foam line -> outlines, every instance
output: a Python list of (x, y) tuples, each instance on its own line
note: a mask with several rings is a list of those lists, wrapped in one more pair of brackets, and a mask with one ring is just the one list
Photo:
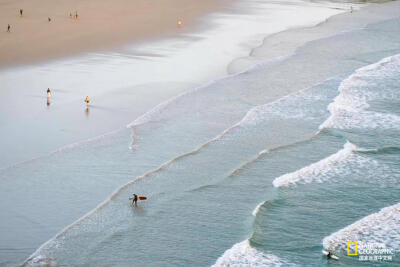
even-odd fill
[[(362, 86), (366, 83), (361, 79), (373, 76), (380, 75), (384, 75), (387, 70), (383, 69), (387, 64), (392, 63), (399, 64), (400, 60), (400, 54), (398, 54), (393, 56), (387, 57), (377, 62), (358, 69), (341, 83), (339, 87), (339, 95), (335, 98), (333, 102), (328, 105), (328, 110), (331, 115), (319, 127), (320, 130), (327, 128), (345, 128), (358, 126), (367, 120), (376, 123), (370, 123), (370, 125), (365, 125), (375, 128), (400, 124), (400, 117), (393, 114), (385, 114), (376, 112), (366, 111), (368, 109), (369, 105), (367, 101), (368, 98), (366, 90), (359, 91), (355, 90), (358, 86)], [(384, 119), (384, 123), (379, 122)]]
[(325, 249), (331, 251), (346, 250), (347, 241), (352, 241), (372, 243), (378, 243), (385, 244), (386, 247), (391, 248), (397, 251), (400, 251), (400, 203), (381, 209), (380, 211), (367, 216), (340, 230), (324, 238), (322, 242)]
[(223, 255), (216, 260), (215, 264), (211, 267), (230, 266), (252, 266), (256, 267), (261, 266), (294, 266), (272, 254), (266, 254), (256, 249), (251, 246), (249, 240), (246, 240), (236, 244), (231, 248), (225, 251)]
[(347, 141), (343, 148), (337, 152), (315, 163), (313, 163), (301, 169), (294, 172), (288, 173), (274, 179), (273, 183), (274, 187), (286, 187), (296, 183), (302, 180), (305, 181), (309, 181), (313, 175), (317, 175), (329, 171), (332, 164), (338, 162), (345, 160), (347, 157), (357, 150), (357, 147), (353, 144)]

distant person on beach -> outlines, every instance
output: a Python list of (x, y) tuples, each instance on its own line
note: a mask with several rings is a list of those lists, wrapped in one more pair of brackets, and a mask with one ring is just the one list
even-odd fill
[(7, 27), (7, 32), (10, 32), (11, 27), (9, 23)]
[(353, 12), (353, 7), (351, 5), (350, 10), (352, 14)]
[(137, 205), (138, 196), (135, 194), (133, 194), (132, 203), (132, 204)]
[(51, 18), (49, 16), (48, 18), (48, 22), (51, 22)]
[(23, 9), (20, 9), (20, 15), (22, 18), (23, 14)]
[(69, 16), (71, 19), (72, 17), (72, 13), (70, 11)]
[(75, 19), (78, 19), (78, 14), (76, 10), (75, 15)]
[(47, 90), (47, 106), (49, 106), (51, 102), (51, 92), (49, 88)]
[(90, 103), (90, 97), (88, 96), (86, 96), (85, 101), (87, 105)]

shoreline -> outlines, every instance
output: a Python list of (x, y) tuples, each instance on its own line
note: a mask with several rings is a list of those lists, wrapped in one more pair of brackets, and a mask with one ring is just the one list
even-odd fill
[[(224, 12), (210, 14), (197, 25), (198, 29), (186, 34), (179, 34), (174, 37), (138, 43), (105, 53), (90, 53), (80, 56), (58, 59), (33, 66), (29, 65), (1, 71), (0, 78), (7, 82), (2, 107), (4, 114), (18, 118), (12, 120), (4, 119), (3, 135), (7, 141), (3, 144), (2, 149), (11, 149), (15, 152), (5, 157), (0, 163), (4, 167), (42, 156), (63, 146), (106, 133), (131, 122), (154, 108), (161, 103), (180, 94), (202, 86), (211, 80), (217, 80), (226, 76), (229, 63), (234, 59), (246, 55), (261, 42), (264, 37), (294, 26), (309, 26), (338, 13), (337, 9), (312, 5), (301, 2), (290, 5), (255, 1), (248, 3), (238, 2), (227, 4)], [(82, 95), (90, 95), (94, 103), (98, 108), (95, 113), (82, 118), (80, 109)], [(53, 89), (56, 106), (43, 109), (40, 97), (42, 90), (49, 87)], [(19, 125), (32, 125), (32, 134), (26, 137), (15, 128)], [(36, 146), (37, 137), (45, 134), (56, 136), (49, 142)], [(20, 133), (18, 147), (12, 146), (16, 141), (15, 131)], [(175, 71), (172, 66), (187, 66), (179, 71)], [(109, 117), (109, 123), (103, 123), (104, 117)], [(295, 11), (298, 15), (295, 20), (291, 18)], [(122, 94), (130, 94), (134, 99), (127, 98)], [(265, 13), (272, 9), (277, 11), (271, 14)], [(213, 64), (209, 64), (208, 58), (213, 58)], [(233, 40), (226, 44), (224, 40)], [(192, 65), (190, 61), (198, 63)], [(27, 88), (27, 84), (34, 85)]]
[[(64, 113), (64, 114), (68, 113), (68, 109), (67, 108), (63, 110), (64, 111), (59, 113)], [(92, 120), (92, 122), (95, 117), (92, 116), (97, 114), (94, 112), (92, 113), (94, 114), (90, 115)], [(104, 119), (104, 114), (100, 120), (103, 121)], [(71, 218), (67, 218), (69, 219), (73, 218), (76, 214), (75, 215), (70, 217)], [(83, 101), (79, 101), (79, 104), (83, 104), (81, 102)], [(110, 103), (105, 101), (104, 103), (110, 104)], [(166, 97), (166, 99), (170, 99), (170, 97)], [(144, 107), (143, 110), (148, 111)], [(132, 113), (129, 115), (134, 117), (134, 115), (132, 115)], [(76, 121), (74, 123), (70, 123), (70, 125), (73, 125)], [(98, 137), (98, 134), (94, 133), (96, 137), (97, 135)], [(100, 203), (95, 200), (94, 201), (94, 202), (98, 203)], [(119, 107), (115, 104), (117, 103), (114, 103), (116, 107)], [(74, 133), (75, 136), (79, 134)], [(94, 199), (90, 199), (92, 202), (93, 200)], [(100, 198), (102, 201), (103, 199), (101, 199), (101, 196), (100, 197)], [(172, 87), (176, 87), (174, 86), (176, 85), (172, 86)], [(148, 106), (154, 105), (152, 104)], [(81, 115), (83, 114), (79, 114), (77, 115)], [(66, 220), (64, 221), (69, 221), (67, 220)], [(67, 223), (66, 223), (64, 224), (69, 224)], [(183, 85), (182, 87), (184, 87)], [(123, 95), (122, 97), (124, 97)], [(112, 106), (111, 104), (110, 106)], [(93, 110), (95, 111), (97, 110)], [(92, 134), (91, 132), (90, 134)], [(89, 204), (88, 206), (90, 206)], [(157, 86), (158, 88), (158, 85)], [(140, 98), (139, 99), (140, 101)]]
[[(49, 0), (42, 1), (36, 0), (27, 2), (21, 0), (9, 2), (0, 3), (0, 50), (5, 52), (0, 53), (0, 70), (30, 64), (40, 63), (50, 60), (54, 60), (71, 56), (78, 56), (83, 53), (103, 51), (111, 51), (127, 44), (136, 42), (157, 40), (195, 29), (200, 25), (199, 21), (207, 15), (224, 10), (227, 6), (231, 6), (233, 3), (226, 4), (227, 0), (219, 0), (215, 1), (209, 0), (202, 1), (190, 0), (174, 0), (173, 4), (165, 0), (137, 0), (133, 1), (119, 0), (111, 2), (104, 0), (97, 1), (93, 0), (80, 1), (76, 0), (71, 1), (61, 0), (56, 2)], [(11, 27), (10, 32), (5, 31), (8, 23)], [(19, 9), (23, 9), (23, 16), (19, 15)], [(73, 18), (76, 11), (78, 15), (78, 19)], [(181, 26), (177, 25), (179, 20), (182, 22)], [(71, 19), (68, 14), (73, 14)]]

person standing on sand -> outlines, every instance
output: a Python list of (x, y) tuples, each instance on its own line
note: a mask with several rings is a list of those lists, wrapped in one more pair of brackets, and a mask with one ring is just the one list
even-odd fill
[(86, 96), (85, 101), (88, 106), (90, 102), (90, 97), (88, 96)]
[(9, 23), (7, 27), (7, 32), (10, 32), (10, 29), (11, 27)]
[(49, 88), (47, 90), (47, 106), (49, 106), (51, 102), (51, 92)]
[(20, 9), (20, 15), (22, 18), (23, 14), (23, 9)]
[(78, 19), (78, 14), (76, 10), (75, 15), (75, 19)]
[(51, 18), (49, 16), (48, 18), (48, 22), (51, 22)]

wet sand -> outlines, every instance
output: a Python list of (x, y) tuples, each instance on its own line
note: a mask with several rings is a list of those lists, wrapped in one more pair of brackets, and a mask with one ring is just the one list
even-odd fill
[[(0, 68), (30, 63), (87, 52), (114, 48), (133, 41), (161, 38), (175, 33), (179, 31), (185, 31), (196, 25), (196, 23), (202, 16), (222, 9), (226, 0), (172, 0), (116, 0), (112, 1), (104, 0), (22, 0), (14, 1), (0, 0)], [(11, 27), (10, 32), (6, 32), (8, 23)], [(178, 26), (178, 20), (182, 20), (182, 25)], [(24, 9), (21, 17), (19, 9)], [(78, 18), (74, 18), (77, 11)]]

